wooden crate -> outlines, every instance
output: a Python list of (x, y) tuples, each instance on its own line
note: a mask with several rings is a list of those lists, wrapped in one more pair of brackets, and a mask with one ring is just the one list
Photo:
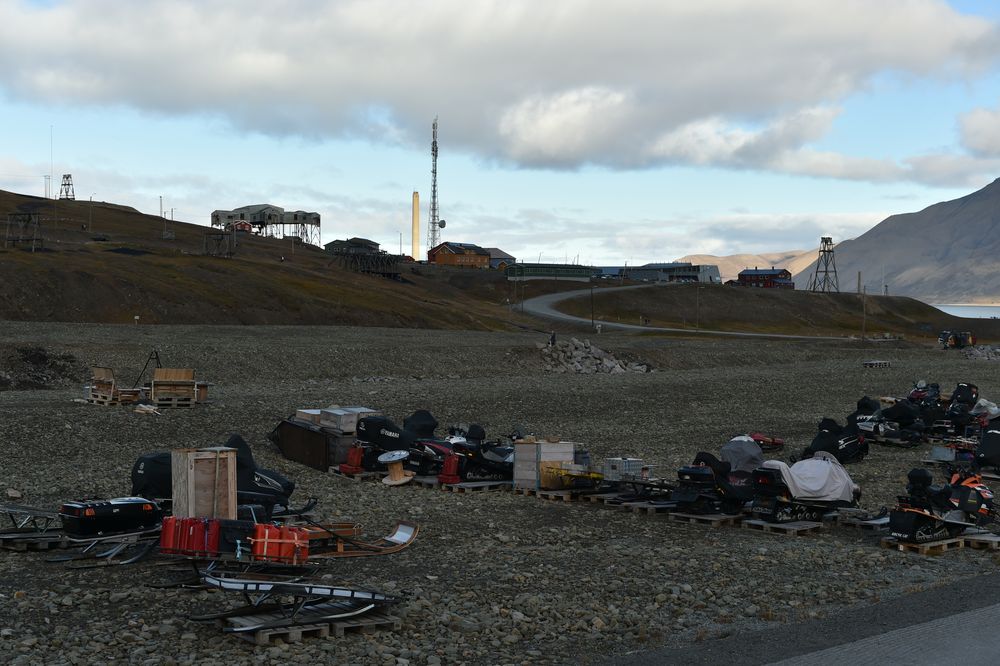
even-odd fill
[(515, 442), (514, 467), (514, 486), (521, 488), (535, 488), (558, 489), (546, 487), (554, 484), (557, 475), (543, 475), (543, 463), (573, 463), (577, 444), (573, 442)]
[(197, 397), (197, 392), (193, 369), (179, 368), (155, 368), (151, 384), (150, 399), (154, 402), (172, 399), (189, 399), (193, 403)]
[(322, 410), (318, 409), (297, 409), (295, 415), (297, 419), (311, 423), (319, 424)]
[(352, 433), (356, 431), (358, 416), (357, 412), (348, 411), (346, 408), (328, 408), (320, 410), (319, 424), (324, 427), (336, 429), (342, 432)]
[(236, 488), (236, 450), (225, 446), (199, 449), (179, 449), (172, 451), (171, 460), (172, 484), (172, 514), (177, 517), (205, 517), (235, 520), (237, 511)]

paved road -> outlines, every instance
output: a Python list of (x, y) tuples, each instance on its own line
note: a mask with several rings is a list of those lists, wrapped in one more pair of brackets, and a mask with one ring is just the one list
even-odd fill
[[(611, 329), (650, 332), (671, 332), (698, 335), (725, 336), (751, 338), (822, 340), (830, 340), (845, 341), (845, 337), (833, 337), (733, 332), (713, 330), (646, 326), (597, 320), (603, 329)], [(524, 301), (521, 308), (525, 313), (540, 317), (572, 324), (590, 326), (591, 319), (563, 313), (555, 309), (555, 305), (567, 299), (591, 295), (591, 288), (566, 292), (561, 292), (535, 297)], [(653, 284), (645, 284), (624, 287), (600, 288), (595, 292), (601, 294), (634, 289), (657, 288), (672, 288)]]
[[(741, 666), (859, 666), (893, 664), (912, 666), (951, 664), (1000, 664), (1000, 574), (994, 573), (964, 580), (948, 585), (845, 611), (821, 620), (788, 625), (772, 624), (765, 630), (741, 633), (722, 639), (705, 641), (685, 648), (650, 650), (609, 660), (608, 666), (698, 665), (737, 664)], [(984, 569), (996, 569), (992, 558), (983, 557)], [(765, 594), (771, 586), (762, 581), (760, 593)]]

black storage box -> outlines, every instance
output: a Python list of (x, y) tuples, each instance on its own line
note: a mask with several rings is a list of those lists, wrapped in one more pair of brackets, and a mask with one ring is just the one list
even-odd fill
[(145, 531), (154, 529), (162, 523), (162, 511), (156, 502), (144, 498), (132, 497), (104, 500), (88, 500), (63, 503), (59, 513), (65, 532), (71, 536), (82, 537), (94, 537), (112, 534)]

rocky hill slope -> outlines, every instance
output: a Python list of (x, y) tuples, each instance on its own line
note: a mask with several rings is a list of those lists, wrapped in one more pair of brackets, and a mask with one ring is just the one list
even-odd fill
[[(919, 212), (892, 215), (856, 239), (842, 242), (835, 246), (835, 261), (842, 290), (856, 291), (859, 270), (868, 293), (882, 293), (882, 272), (889, 294), (912, 296), (926, 302), (947, 303), (1000, 303), (1000, 178), (983, 189), (955, 200), (938, 203)], [(804, 288), (815, 269), (815, 260), (795, 275), (796, 286)]]

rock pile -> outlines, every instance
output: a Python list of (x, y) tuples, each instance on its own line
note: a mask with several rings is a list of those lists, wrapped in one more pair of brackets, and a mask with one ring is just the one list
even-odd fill
[(563, 373), (572, 372), (584, 374), (606, 373), (611, 374), (619, 374), (628, 372), (645, 373), (653, 370), (649, 364), (645, 363), (623, 361), (591, 344), (589, 340), (580, 340), (574, 337), (569, 341), (559, 341), (552, 345), (537, 343), (545, 363), (545, 371)]
[(966, 348), (963, 353), (967, 359), (980, 360), (989, 360), (991, 361), (1000, 360), (1000, 348), (993, 347), (986, 345), (979, 345)]

